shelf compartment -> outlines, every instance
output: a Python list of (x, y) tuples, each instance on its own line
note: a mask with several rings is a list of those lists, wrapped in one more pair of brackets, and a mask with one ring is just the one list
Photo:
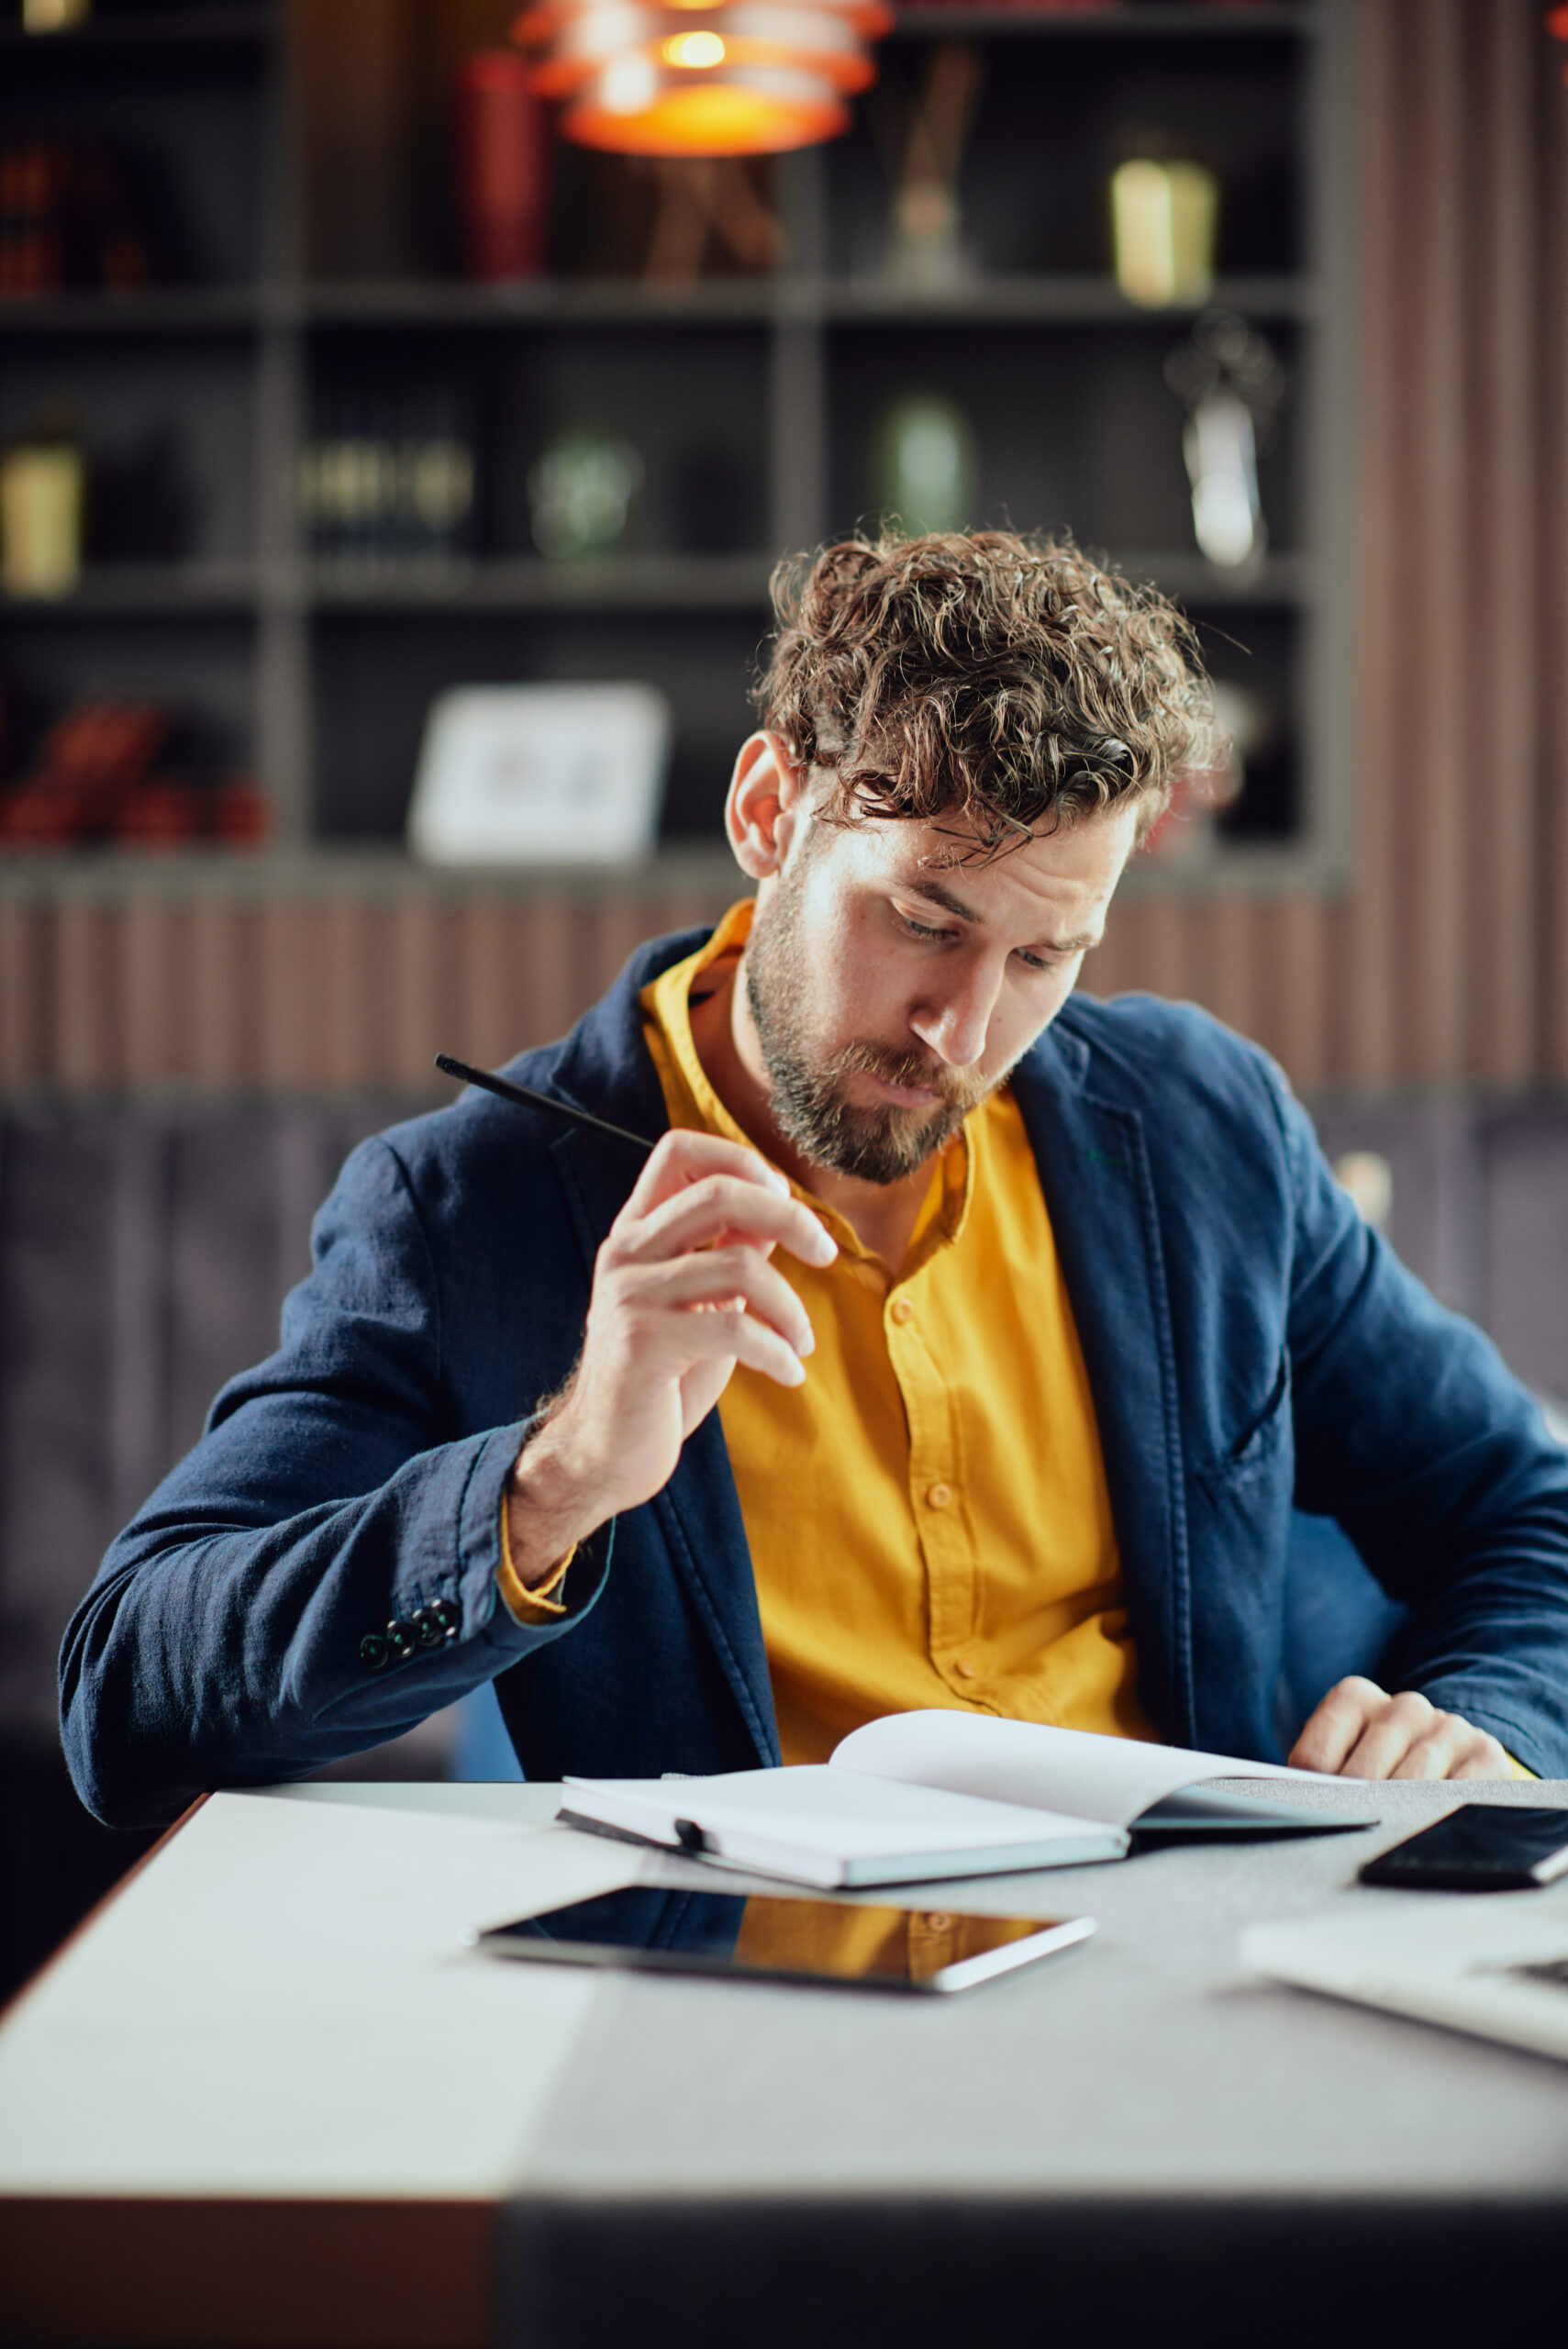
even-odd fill
[(93, 345), (78, 340), (61, 345), (30, 340), (12, 347), (0, 383), (0, 441), (24, 435), (43, 417), (62, 412), (81, 437), (88, 460), (86, 557), (88, 563), (230, 563), (246, 559), (254, 547), (254, 377), (243, 349), (200, 338)]
[[(1041, 44), (1008, 44), (989, 59), (958, 179), (962, 242), (978, 275), (1105, 274), (1112, 265), (1108, 183), (1118, 164), (1139, 153), (1189, 156), (1216, 171), (1221, 187), (1217, 265), (1220, 276), (1289, 276), (1301, 270), (1304, 248), (1303, 163), (1297, 136), (1306, 101), (1307, 53), (1296, 42), (1224, 44), (1150, 38), (1111, 45), (1091, 37), (1095, 27), (1123, 12), (1058, 20), (1076, 36)], [(826, 262), (839, 275), (874, 276), (884, 272), (889, 241), (895, 162), (901, 157), (910, 104), (927, 67), (929, 42), (894, 39), (883, 46), (878, 86), (862, 104), (850, 135), (824, 152)], [(947, 39), (965, 43), (969, 11), (954, 10)]]
[(323, 329), (311, 341), (313, 429), (327, 435), (395, 433), (400, 405), (431, 399), (462, 416), (475, 451), (479, 553), (527, 564), (533, 552), (528, 481), (531, 470), (552, 437), (579, 425), (631, 445), (641, 461), (642, 478), (615, 553), (617, 558), (762, 557), (768, 543), (768, 344), (752, 327), (691, 326), (677, 338), (644, 338), (617, 325), (595, 324), (544, 335), (523, 333), (498, 341), (451, 336), (437, 345), (400, 327), (358, 336)]
[(365, 842), (400, 839), (428, 709), (436, 695), (450, 685), (645, 678), (669, 696), (674, 713), (674, 741), (662, 829), (665, 841), (716, 838), (735, 753), (755, 722), (747, 693), (765, 625), (763, 613), (714, 614), (699, 632), (678, 613), (538, 613), (521, 626), (500, 614), (388, 612), (322, 615), (315, 628), (316, 831), (327, 841)]
[[(874, 511), (872, 452), (878, 417), (886, 402), (905, 390), (934, 390), (952, 399), (970, 419), (979, 451), (979, 494), (972, 522), (1022, 529), (1069, 529), (1086, 548), (1192, 549), (1190, 495), (1182, 449), (1184, 411), (1162, 377), (1164, 354), (1182, 339), (1182, 322), (1161, 317), (1136, 332), (1094, 328), (1067, 339), (1042, 330), (979, 327), (962, 339), (893, 328), (841, 328), (830, 338), (828, 355), (832, 517), (837, 529)], [(1262, 461), (1262, 496), (1273, 548), (1288, 554), (1296, 543), (1296, 444), (1287, 408), (1274, 449)], [(1273, 339), (1288, 367), (1296, 359), (1295, 337), (1277, 333)], [(1194, 574), (1214, 586), (1211, 565)]]
[(70, 627), (26, 625), (59, 607), (11, 605), (6, 606), (6, 651), (0, 683), (7, 707), (7, 775), (25, 774), (37, 743), (51, 723), (70, 707), (91, 699), (150, 702), (170, 712), (177, 726), (171, 767), (214, 779), (254, 772), (254, 629), (246, 615), (208, 611), (165, 613), (80, 610)]
[(151, 263), (154, 301), (161, 293), (241, 287), (257, 280), (264, 244), (262, 213), (269, 170), (267, 76), (250, 51), (149, 50), (146, 70), (132, 71), (117, 49), (56, 48), (57, 35), (6, 50), (0, 138), (103, 149), (113, 160), (131, 219)]

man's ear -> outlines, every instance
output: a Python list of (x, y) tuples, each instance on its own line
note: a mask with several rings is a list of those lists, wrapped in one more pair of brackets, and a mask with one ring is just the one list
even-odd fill
[(725, 815), (727, 836), (741, 869), (756, 881), (773, 877), (782, 869), (808, 798), (806, 778), (781, 735), (762, 729), (748, 738), (738, 754), (727, 799)]

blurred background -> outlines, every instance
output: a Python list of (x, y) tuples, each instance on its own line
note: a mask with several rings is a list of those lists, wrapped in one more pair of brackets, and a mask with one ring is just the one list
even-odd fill
[[(1483, 1321), (1538, 1393), (1568, 1397), (1568, 18), (1537, 0), (1017, 0), (1007, 7), (822, 0), (852, 62), (773, 139), (730, 113), (728, 153), (694, 153), (689, 124), (625, 152), (639, 93), (564, 64), (573, 10), (437, 0), (0, 0), (0, 1868), (7, 1890), (0, 1983), (17, 1980), (136, 1853), (75, 1805), (55, 1741), (54, 1659), (61, 1629), (110, 1535), (192, 1440), (222, 1378), (272, 1348), (281, 1295), (306, 1265), (309, 1218), (355, 1139), (433, 1099), (436, 1050), (491, 1063), (562, 1031), (644, 936), (712, 918), (739, 892), (717, 829), (778, 557), (866, 522), (1057, 529), (1179, 597), (1197, 626), (1238, 744), (1226, 773), (1193, 779), (1131, 875), (1084, 985), (1194, 997), (1279, 1056), (1362, 1206), (1443, 1297)], [(357, 1767), (484, 1775), (504, 1765), (478, 1707)], [(721, 0), (677, 0), (702, 39), (748, 14)], [(704, 63), (682, 30), (662, 40), (664, 83)]]

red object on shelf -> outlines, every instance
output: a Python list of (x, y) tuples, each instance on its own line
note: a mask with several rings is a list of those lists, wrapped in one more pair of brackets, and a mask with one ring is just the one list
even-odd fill
[(202, 830), (203, 796), (192, 785), (175, 778), (159, 777), (145, 781), (128, 793), (118, 807), (114, 836), (118, 845), (154, 851), (187, 845), (198, 838)]
[(156, 852), (208, 842), (236, 850), (253, 848), (266, 839), (271, 813), (265, 795), (250, 776), (236, 777), (215, 787), (152, 769), (171, 730), (168, 714), (151, 704), (90, 702), (70, 711), (51, 729), (39, 750), (36, 771), (7, 791), (0, 791), (0, 850), (49, 851), (98, 843)]
[(0, 849), (48, 850), (75, 845), (79, 841), (97, 836), (101, 829), (101, 803), (90, 788), (35, 777), (0, 796)]
[(516, 281), (540, 274), (547, 263), (551, 130), (547, 105), (529, 89), (529, 66), (513, 50), (485, 50), (467, 60), (455, 76), (453, 144), (456, 202), (462, 232), (464, 269), (470, 278), (490, 282)]
[(241, 850), (261, 846), (270, 831), (271, 807), (264, 791), (252, 780), (239, 776), (221, 785), (210, 796), (210, 821), (213, 839), (226, 847)]

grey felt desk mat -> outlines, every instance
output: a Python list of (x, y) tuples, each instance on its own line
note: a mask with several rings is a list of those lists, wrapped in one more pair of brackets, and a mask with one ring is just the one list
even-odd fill
[[(920, 1889), (919, 1906), (1095, 1915), (1101, 1931), (1084, 1948), (968, 1996), (946, 2002), (767, 1985), (624, 1976), (606, 1979), (521, 2187), (571, 2198), (842, 2196), (1348, 2198), (1568, 2199), (1568, 2068), (1242, 1976), (1235, 1954), (1243, 1925), (1317, 1910), (1330, 1902), (1442, 1906), (1468, 1896), (1370, 1890), (1353, 1882), (1363, 1860), (1461, 1799), (1568, 1805), (1568, 1782), (1344, 1787), (1346, 1803), (1373, 1798), (1383, 1823), (1362, 1832), (1257, 1844), (1163, 1850), (1114, 1865)], [(1568, 1884), (1515, 1898), (1561, 1908), (1568, 1932)], [(715, 1873), (671, 1862), (663, 1876), (716, 1887)]]

